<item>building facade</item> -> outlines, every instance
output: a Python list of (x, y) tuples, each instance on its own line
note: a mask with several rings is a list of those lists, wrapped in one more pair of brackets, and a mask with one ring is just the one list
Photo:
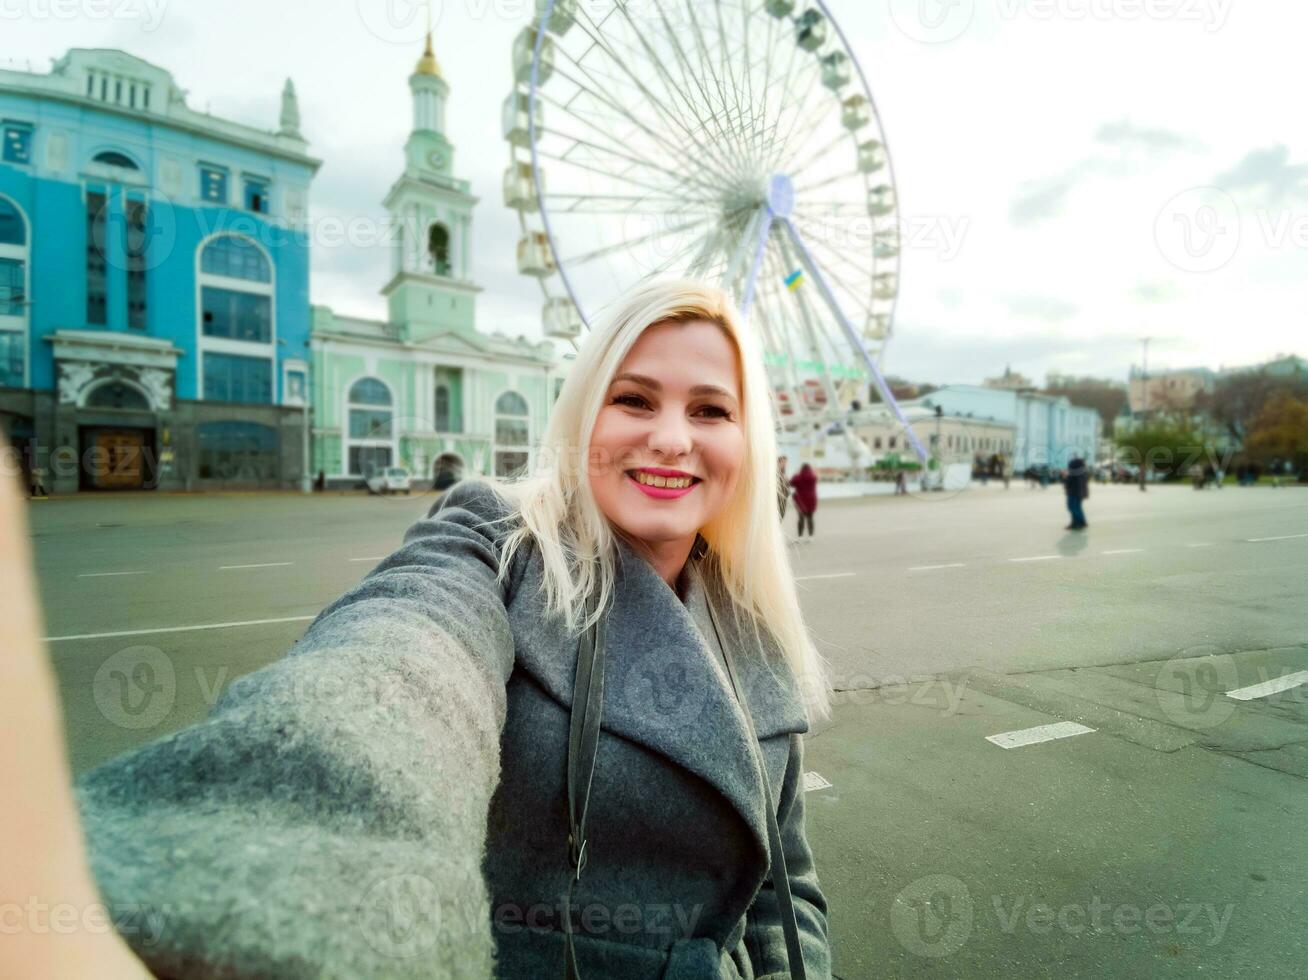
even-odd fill
[(957, 417), (966, 424), (990, 422), (1013, 427), (1012, 465), (1018, 473), (1030, 466), (1064, 467), (1074, 454), (1090, 461), (1097, 459), (1102, 432), (1102, 420), (1097, 410), (1072, 405), (1067, 397), (973, 385), (948, 385), (909, 405), (922, 409), (934, 410), (939, 405), (946, 415)]
[(1143, 411), (1160, 412), (1190, 412), (1194, 410), (1199, 396), (1214, 391), (1217, 374), (1209, 368), (1199, 368), (1150, 371), (1147, 376), (1137, 367), (1132, 366), (1128, 381), (1129, 410), (1135, 414)]
[(48, 490), (255, 487), (295, 486), (307, 475), (304, 408), (308, 388), (309, 252), (306, 231), (310, 184), (320, 163), (307, 154), (293, 88), (287, 82), (278, 129), (265, 131), (192, 111), (169, 72), (120, 51), (73, 49), (46, 74), (0, 70), (0, 428), (20, 452), (23, 466), (43, 469)]
[(427, 39), (427, 48), (410, 79), (414, 124), (405, 146), (405, 168), (384, 199), (393, 230), (392, 275), (381, 291), (389, 307), (386, 321), (341, 316), (325, 306), (314, 307), (312, 335), (315, 468), (330, 486), (357, 486), (372, 469), (402, 465), (421, 483), (431, 480), (436, 461), (452, 462), (466, 474), (512, 476), (528, 467), (562, 380), (563, 362), (557, 358), (552, 343), (478, 332), (475, 300), (481, 289), (474, 280), (470, 229), (476, 203), (468, 181), (455, 176), (454, 147), (444, 129), (449, 89)]

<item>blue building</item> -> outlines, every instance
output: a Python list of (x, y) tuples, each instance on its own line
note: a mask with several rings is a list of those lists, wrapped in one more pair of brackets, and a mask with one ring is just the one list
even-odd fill
[(1065, 467), (1072, 456), (1077, 455), (1092, 463), (1097, 460), (1102, 430), (1102, 420), (1097, 410), (1072, 405), (1066, 397), (1023, 390), (973, 385), (948, 385), (905, 405), (933, 409), (938, 406), (949, 415), (965, 420), (991, 421), (1015, 429), (1011, 456), (1013, 469), (1019, 473), (1031, 466)]
[(29, 465), (44, 469), (49, 490), (297, 486), (308, 476), (309, 248), (307, 229), (310, 184), (321, 162), (308, 155), (291, 82), (282, 93), (279, 127), (267, 131), (193, 111), (169, 72), (120, 51), (73, 49), (46, 74), (0, 70), (0, 428)]

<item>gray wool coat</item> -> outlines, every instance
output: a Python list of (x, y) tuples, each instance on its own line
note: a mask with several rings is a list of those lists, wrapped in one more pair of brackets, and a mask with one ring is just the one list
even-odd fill
[[(230, 684), (204, 721), (111, 760), (78, 778), (75, 787), (93, 873), (119, 932), (159, 978), (426, 978), (550, 980), (564, 976), (562, 909), (568, 876), (566, 754), (578, 638), (542, 611), (540, 562), (533, 548), (522, 552), (505, 584), (496, 581), (504, 504), (482, 483), (454, 487), (361, 584), (326, 607), (285, 657)], [(757, 980), (787, 976), (784, 935), (771, 882), (764, 792), (746, 725), (702, 618), (703, 602), (712, 601), (746, 696), (773, 789), (808, 977), (830, 980), (827, 908), (804, 831), (803, 736), (808, 726), (793, 674), (766, 633), (762, 650), (698, 574), (689, 575), (686, 605), (648, 563), (622, 544), (616, 594), (609, 611), (602, 729), (590, 799), (586, 863), (572, 895), (574, 939), (583, 980)]]

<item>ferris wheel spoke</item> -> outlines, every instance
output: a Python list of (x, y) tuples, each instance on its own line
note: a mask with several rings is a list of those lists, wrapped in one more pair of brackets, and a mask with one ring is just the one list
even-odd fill
[[(687, 97), (670, 77), (660, 59), (650, 48), (642, 34), (637, 34), (649, 60), (654, 66), (668, 96), (666, 101), (661, 99), (647, 87), (629, 65), (636, 59), (620, 57), (598, 33), (588, 28), (585, 21), (589, 21), (594, 26), (587, 4), (579, 4), (578, 9), (584, 15), (575, 22), (592, 41), (597, 49), (605, 53), (609, 60), (626, 75), (645, 99), (644, 105), (657, 113), (677, 132), (707, 154), (711, 152), (711, 148), (701, 143), (696, 130), (705, 126)], [(681, 117), (675, 105), (679, 100), (691, 114), (697, 118), (698, 126)], [(628, 25), (635, 29), (623, 3), (619, 3), (616, 8)], [(676, 145), (684, 142), (674, 137), (666, 141)]]
[(851, 139), (851, 134), (846, 131), (841, 133), (806, 158), (801, 162), (792, 164), (788, 161), (781, 162), (785, 172), (792, 174), (798, 174), (806, 172), (810, 167), (824, 158), (844, 141)]
[[(709, 203), (700, 199), (639, 195), (545, 193), (543, 197), (547, 201), (572, 203), (562, 205), (559, 210), (566, 213), (585, 214), (667, 214), (669, 209), (675, 209), (680, 213), (719, 214), (721, 209), (714, 207), (692, 207), (687, 205)], [(635, 205), (653, 205), (648, 208), (640, 208)]]
[[(832, 175), (813, 183), (795, 187), (796, 197), (822, 189), (842, 181), (852, 178), (859, 179), (861, 184), (862, 173), (856, 169)], [(866, 204), (864, 203), (863, 208), (866, 212)]]
[[(693, 240), (647, 274), (645, 278), (654, 278), (664, 274), (682, 259), (698, 248), (702, 248), (704, 242), (700, 240)], [(714, 236), (709, 234), (704, 241), (711, 241)]]
[[(718, 50), (720, 72), (715, 77), (725, 110), (735, 117), (736, 122), (732, 132), (737, 138), (737, 147), (743, 159), (752, 162), (749, 151), (750, 139), (747, 132), (748, 125), (741, 101), (741, 87), (732, 68), (732, 45), (728, 37), (722, 17), (721, 0), (713, 0), (713, 17), (717, 24)], [(704, 52), (703, 33), (696, 31), (700, 49)], [(684, 0), (689, 14), (692, 0)]]
[[(678, 142), (674, 130), (671, 136), (666, 132), (658, 132), (653, 129), (636, 113), (630, 111), (620, 103), (602, 94), (556, 66), (556, 72), (580, 90), (602, 103), (610, 106), (622, 116), (648, 135), (657, 146)], [(572, 108), (554, 99), (550, 98), (538, 89), (537, 94), (562, 111), (612, 138), (611, 132), (586, 119)], [(602, 88), (602, 84), (594, 79), (590, 72), (569, 54), (569, 58), (578, 69), (593, 84)], [(685, 135), (688, 131), (683, 122), (678, 121), (672, 124)], [(711, 171), (722, 177), (726, 177), (709, 162), (704, 168)], [(659, 117), (668, 122), (666, 115), (661, 113)], [(646, 97), (651, 94), (645, 91)], [(646, 100), (652, 102), (652, 97)]]
[[(658, 165), (646, 159), (629, 154), (620, 150), (582, 139), (566, 132), (547, 127), (538, 128), (538, 132), (542, 132), (572, 141), (574, 146), (578, 146), (622, 160), (633, 166), (652, 173), (657, 173), (671, 178), (679, 184), (688, 182), (698, 184), (706, 190), (713, 191), (712, 187), (700, 181), (688, 180), (686, 175)], [(559, 158), (569, 163), (565, 152)], [(674, 188), (664, 188), (669, 191)]]
[(810, 201), (802, 199), (802, 191), (797, 189), (796, 193), (797, 199), (795, 213), (815, 213), (820, 209), (826, 212), (825, 216), (832, 217), (837, 216), (867, 218), (871, 218), (867, 202), (863, 201), (856, 202), (847, 200), (841, 201), (830, 200), (816, 201)]
[(620, 180), (630, 186), (644, 188), (661, 193), (668, 193), (671, 188), (667, 184), (657, 185), (649, 184), (636, 180), (629, 176), (616, 176), (611, 168), (607, 168), (596, 166), (548, 152), (540, 149), (539, 154), (542, 159), (550, 160), (593, 173), (614, 180)]
[(708, 223), (715, 219), (709, 216), (653, 232), (635, 239), (628, 239), (559, 261), (562, 266), (579, 266), (620, 251), (629, 250), (637, 246)]
[[(773, 166), (779, 168), (786, 157), (787, 150), (791, 145), (800, 121), (806, 121), (806, 137), (812, 133), (817, 127), (829, 119), (816, 110), (809, 116), (809, 106), (815, 93), (824, 93), (828, 91), (825, 86), (817, 83), (817, 78), (813, 78), (805, 87), (803, 100), (798, 110), (793, 113), (786, 134), (780, 141), (780, 146)], [(811, 73), (820, 75), (820, 69), (816, 54), (807, 65)], [(797, 145), (804, 145), (802, 141)]]
[(768, 137), (769, 144), (775, 147), (783, 114), (783, 109), (787, 103), (787, 95), (791, 90), (791, 86), (795, 64), (800, 49), (798, 43), (793, 43), (788, 50), (790, 55), (778, 99), (779, 105), (774, 117), (772, 129)]

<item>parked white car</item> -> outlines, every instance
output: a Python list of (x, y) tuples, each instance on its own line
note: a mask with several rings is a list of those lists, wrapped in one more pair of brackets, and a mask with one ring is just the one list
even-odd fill
[(384, 494), (402, 492), (407, 495), (411, 493), (411, 475), (406, 468), (397, 466), (370, 467), (365, 476), (365, 480), (368, 490), (374, 494)]

